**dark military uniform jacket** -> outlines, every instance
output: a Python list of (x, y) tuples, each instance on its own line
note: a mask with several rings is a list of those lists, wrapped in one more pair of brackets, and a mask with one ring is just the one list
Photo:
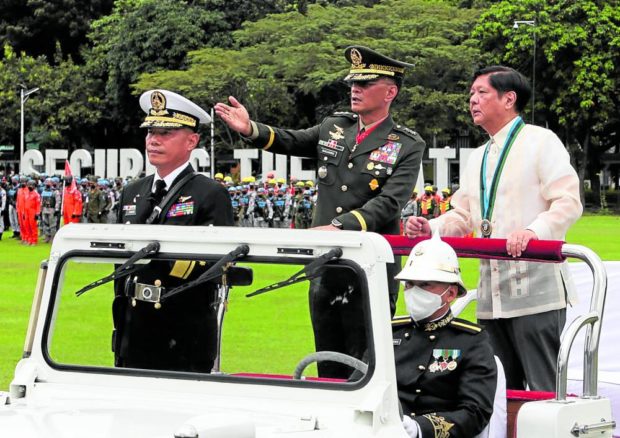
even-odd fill
[[(153, 303), (137, 301), (135, 307), (131, 306), (131, 299), (127, 295), (133, 293), (133, 287), (127, 285), (127, 279), (122, 279), (115, 284), (115, 299), (113, 311), (116, 332), (114, 342), (116, 366), (143, 368), (209, 372), (215, 359), (217, 334), (216, 327), (216, 310), (214, 306), (216, 288), (214, 284), (199, 285), (171, 298), (163, 303), (161, 309), (155, 309)], [(197, 175), (183, 186), (179, 192), (162, 210), (156, 223), (168, 225), (216, 225), (225, 226), (234, 225), (230, 197), (224, 187), (203, 175)], [(152, 285), (159, 279), (162, 287), (170, 289), (196, 278), (208, 269), (208, 264), (200, 261), (178, 260), (174, 261), (152, 261), (128, 280)], [(127, 224), (144, 223), (145, 209), (150, 210), (147, 199), (151, 192), (154, 175), (129, 183), (121, 193), (117, 222)], [(170, 190), (187, 174), (194, 171), (189, 164), (174, 181)]]
[[(163, 208), (157, 223), (169, 225), (212, 225), (221, 226), (234, 225), (230, 197), (226, 189), (218, 183), (203, 175), (198, 175), (184, 185), (177, 197), (173, 199)], [(148, 197), (152, 190), (154, 174), (130, 183), (121, 191), (117, 222), (119, 223), (132, 224), (139, 223), (139, 218), (143, 217), (144, 210), (149, 208)], [(173, 189), (180, 180), (194, 170), (189, 164), (175, 180), (169, 190)]]
[(395, 123), (389, 115), (356, 147), (356, 138), (358, 131), (358, 115), (351, 113), (337, 113), (321, 121), (319, 125), (303, 130), (292, 130), (280, 129), (257, 123), (259, 137), (251, 141), (253, 145), (274, 153), (314, 158), (318, 159), (318, 199), (313, 218), (312, 226), (328, 225), (335, 219), (340, 222), (344, 230), (364, 230), (387, 234), (398, 234), (400, 212), (410, 196), (417, 178), (425, 144), (416, 132)]
[(417, 326), (410, 317), (393, 319), (393, 336), (398, 392), (404, 415), (410, 415), (420, 426), (423, 438), (473, 437), (481, 432), (487, 425), (492, 413), (497, 380), (496, 364), (486, 332), (479, 325), (453, 317), (450, 312), (441, 319)]

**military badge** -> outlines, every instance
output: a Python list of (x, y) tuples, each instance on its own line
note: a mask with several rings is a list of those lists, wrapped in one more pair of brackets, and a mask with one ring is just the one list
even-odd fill
[[(321, 147), (321, 153), (322, 153), (329, 156), (334, 158), (337, 157), (338, 153), (334, 150), (325, 148), (326, 147)], [(326, 160), (326, 157), (325, 158)]]
[(372, 191), (376, 190), (379, 186), (377, 179), (374, 179), (370, 181), (369, 186)]
[(323, 166), (321, 166), (318, 170), (318, 174), (319, 178), (323, 179), (324, 178), (327, 176), (328, 170), (327, 172), (327, 167)]
[(399, 143), (390, 141), (378, 149), (371, 152), (369, 159), (372, 161), (376, 161), (387, 164), (392, 165), (396, 162), (400, 150), (403, 144)]
[(367, 164), (366, 168), (370, 171), (374, 169), (375, 167), (374, 163), (372, 162), (371, 162)]
[(338, 151), (342, 151), (346, 148), (344, 146), (338, 145), (337, 141), (334, 139), (332, 139), (328, 141), (323, 140), (319, 140), (319, 145), (324, 146)]
[(123, 208), (123, 210), (126, 216), (131, 216), (136, 215), (136, 205), (124, 205)]
[(339, 127), (339, 126), (334, 124), (335, 131), (330, 131), (329, 134), (331, 139), (333, 140), (337, 140), (344, 139), (344, 128)]
[(192, 215), (194, 211), (194, 204), (193, 200), (188, 202), (173, 204), (168, 211), (166, 215), (167, 218), (185, 216)]
[(327, 146), (327, 147), (341, 151), (345, 150), (344, 149), (344, 147), (337, 144), (337, 141), (332, 139), (333, 140), (328, 141)]
[(398, 346), (401, 345), (402, 341), (402, 339), (393, 339), (393, 344), (394, 346)]
[(190, 196), (179, 196), (178, 201), (180, 203), (184, 203), (188, 201), (188, 200), (192, 198), (191, 194)]
[(397, 141), (401, 138), (396, 134), (392, 133), (387, 136), (388, 140), (393, 141)]
[(154, 91), (151, 95), (150, 99), (151, 103), (150, 115), (160, 116), (161, 115), (165, 115), (169, 113), (166, 109), (166, 98), (164, 94), (159, 91)]
[(461, 354), (461, 350), (455, 349), (433, 349), (433, 355), (434, 361), (429, 367), (430, 372), (442, 372), (447, 370), (450, 371), (454, 371), (458, 365), (457, 360)]
[(358, 49), (354, 48), (350, 51), (350, 56), (352, 64), (352, 68), (360, 68), (360, 67), (362, 63), (362, 55)]

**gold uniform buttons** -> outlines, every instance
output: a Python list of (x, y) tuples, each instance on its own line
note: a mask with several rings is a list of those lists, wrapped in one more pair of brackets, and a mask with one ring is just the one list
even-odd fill
[(342, 191), (345, 192), (348, 190), (348, 189), (347, 185), (342, 185), (341, 188)]
[(434, 341), (436, 338), (436, 336), (434, 335), (430, 335), (429, 338), (430, 341)]
[(419, 365), (418, 368), (419, 370), (423, 371), (427, 368), (425, 366), (421, 365)]
[(351, 162), (348, 163), (348, 168), (351, 169), (353, 168), (353, 163)]
[(342, 213), (343, 209), (343, 208), (339, 206), (339, 207), (336, 208), (336, 212), (338, 213)]

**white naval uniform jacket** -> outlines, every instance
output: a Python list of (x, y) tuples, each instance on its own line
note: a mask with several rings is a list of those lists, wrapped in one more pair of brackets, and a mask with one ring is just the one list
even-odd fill
[[(521, 229), (530, 229), (542, 240), (564, 240), (567, 230), (581, 215), (583, 209), (580, 201), (578, 177), (570, 162), (569, 155), (561, 141), (551, 130), (529, 124), (524, 126), (515, 141), (508, 155), (500, 178), (491, 219), (492, 227), (491, 238), (506, 238), (510, 232)], [(481, 260), (478, 293), (477, 316), (481, 319), (509, 318), (539, 313), (564, 308), (569, 300), (575, 302), (576, 294), (565, 263), (557, 264), (515, 261)], [(453, 210), (430, 222), (433, 227), (439, 226), (440, 233), (445, 236), (462, 236), (474, 231), (480, 236), (481, 211), (480, 198), (480, 174), (486, 143), (471, 154), (465, 173), (460, 179), (460, 188), (452, 197)], [(487, 186), (488, 190), (496, 162), (513, 123), (514, 119), (490, 139), (494, 153), (490, 151), (487, 166)]]

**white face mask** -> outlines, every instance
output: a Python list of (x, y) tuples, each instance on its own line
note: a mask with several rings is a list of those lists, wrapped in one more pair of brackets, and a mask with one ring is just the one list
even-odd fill
[(414, 286), (404, 290), (404, 294), (406, 307), (409, 314), (415, 321), (422, 321), (430, 316), (442, 306), (442, 296), (449, 290), (450, 286), (449, 286), (439, 295), (428, 291), (418, 286)]

